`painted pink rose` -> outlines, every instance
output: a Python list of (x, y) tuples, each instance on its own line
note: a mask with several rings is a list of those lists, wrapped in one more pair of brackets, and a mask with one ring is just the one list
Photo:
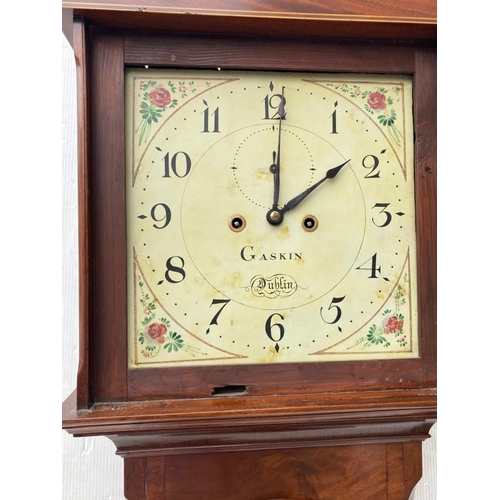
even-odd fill
[(385, 109), (386, 107), (386, 99), (385, 95), (380, 92), (374, 92), (369, 95), (369, 96), (367, 101), (369, 106), (373, 109)]
[(167, 332), (167, 329), (165, 325), (161, 323), (153, 323), (149, 325), (147, 332), (148, 336), (152, 339), (161, 344), (165, 342), (165, 336)]
[(171, 99), (170, 92), (165, 89), (161, 87), (151, 92), (149, 95), (150, 102), (160, 108), (164, 108), (171, 103)]
[(403, 328), (403, 321), (399, 320), (396, 316), (392, 316), (392, 317), (387, 318), (384, 320), (383, 327), (384, 333), (388, 334), (397, 332)]

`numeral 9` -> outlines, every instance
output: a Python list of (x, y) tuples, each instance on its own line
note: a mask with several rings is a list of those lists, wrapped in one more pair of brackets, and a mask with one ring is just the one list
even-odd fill
[(162, 229), (168, 226), (171, 220), (171, 210), (166, 204), (162, 203), (158, 203), (152, 207), (151, 212), (151, 218), (156, 222), (163, 222), (163, 225), (152, 224), (157, 229)]

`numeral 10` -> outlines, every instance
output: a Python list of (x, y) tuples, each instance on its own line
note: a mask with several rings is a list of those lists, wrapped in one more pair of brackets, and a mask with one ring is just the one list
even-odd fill
[(180, 178), (186, 177), (189, 173), (191, 169), (191, 160), (188, 154), (182, 151), (179, 151), (170, 157), (170, 153), (167, 153), (163, 160), (164, 160), (164, 173), (163, 177), (169, 178), (171, 177), (171, 173), (177, 177)]

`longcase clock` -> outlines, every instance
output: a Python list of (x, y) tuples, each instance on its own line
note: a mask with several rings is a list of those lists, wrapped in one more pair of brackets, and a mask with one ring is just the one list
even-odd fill
[(389, 1), (378, 7), (345, 5), (346, 11), (295, 2), (283, 10), (248, 2), (229, 10), (198, 2), (181, 6), (172, 1), (153, 6), (62, 3), (78, 69), (80, 252), (80, 364), (76, 391), (64, 404), (63, 427), (75, 436), (102, 435), (111, 438), (125, 462), (125, 497), (132, 499), (407, 499), (421, 475), (421, 446), (436, 418), (436, 59), (435, 4), (422, 2), (404, 12)]

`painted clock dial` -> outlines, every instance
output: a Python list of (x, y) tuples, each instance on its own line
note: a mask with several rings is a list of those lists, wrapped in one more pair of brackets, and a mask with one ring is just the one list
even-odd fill
[(127, 175), (126, 202), (128, 269), (128, 329), (129, 367), (299, 362), (418, 357), (412, 103), (412, 86), (410, 77), (395, 76), (133, 69), (126, 72)]

